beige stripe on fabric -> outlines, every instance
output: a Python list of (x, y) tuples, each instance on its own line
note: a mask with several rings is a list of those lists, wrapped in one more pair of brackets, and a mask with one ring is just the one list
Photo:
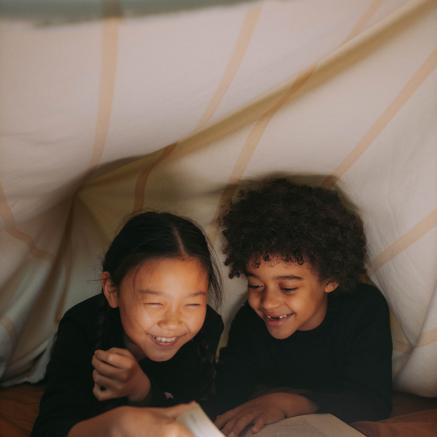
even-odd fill
[(236, 76), (253, 35), (261, 14), (262, 5), (258, 5), (249, 10), (245, 17), (231, 57), (227, 65), (223, 76), (214, 94), (198, 124), (196, 131), (202, 130), (216, 111), (232, 82)]
[(158, 156), (156, 160), (151, 166), (147, 166), (143, 171), (138, 174), (136, 182), (135, 189), (134, 204), (132, 212), (135, 213), (140, 211), (144, 208), (144, 204), (145, 190), (148, 179), (152, 171), (171, 154), (177, 145), (178, 144), (174, 143), (164, 148)]
[(421, 335), (418, 343), (417, 346), (418, 347), (426, 346), (437, 341), (437, 328), (423, 333)]
[(394, 311), (390, 311), (390, 326), (392, 335), (393, 345), (393, 350), (399, 353), (403, 353), (407, 352), (411, 350), (413, 346), (411, 344), (408, 340), (403, 330), (402, 326), (400, 322), (393, 312)]
[[(391, 103), (376, 120), (361, 140), (333, 172), (334, 176), (339, 179), (354, 165), (370, 146), (377, 137), (385, 128), (409, 99), (412, 97), (420, 86), (429, 76), (437, 66), (437, 49), (435, 49), (428, 57), (425, 61), (407, 82), (401, 91)], [(332, 182), (328, 178), (324, 185), (328, 185)]]
[[(244, 19), (231, 57), (228, 62), (221, 80), (213, 96), (192, 135), (204, 128), (204, 127), (215, 113), (232, 82), (236, 76), (252, 37), (260, 16), (262, 5), (258, 5), (249, 9)], [(134, 213), (143, 209), (145, 191), (148, 179), (152, 171), (164, 161), (170, 157), (177, 148), (180, 143), (175, 143), (166, 147), (153, 165), (146, 168), (138, 175), (135, 190), (135, 195), (133, 211)]]
[(28, 247), (32, 256), (43, 259), (51, 257), (51, 254), (44, 250), (38, 248), (32, 237), (24, 232), (20, 230), (16, 224), (12, 211), (8, 203), (6, 195), (1, 184), (0, 185), (0, 214), (5, 224), (5, 231), (14, 238), (19, 240), (25, 243)]
[(0, 323), (3, 327), (5, 331), (8, 335), (11, 340), (11, 344), (15, 346), (17, 339), (17, 332), (15, 327), (12, 321), (6, 316), (5, 316), (0, 319)]
[(360, 34), (367, 24), (372, 16), (374, 15), (381, 5), (382, 0), (373, 0), (364, 14), (360, 17), (358, 21), (350, 33), (346, 38), (345, 41), (349, 41), (350, 40), (359, 34)]
[(103, 12), (104, 18), (102, 28), (101, 68), (99, 98), (96, 126), (95, 138), (93, 146), (92, 156), (89, 165), (91, 169), (100, 163), (107, 139), (111, 115), (116, 75), (116, 70), (118, 54), (118, 40), (119, 26), (121, 19), (120, 5), (118, 0), (104, 0), (103, 7)]
[(410, 230), (400, 238), (386, 248), (370, 262), (371, 270), (374, 271), (380, 268), (387, 262), (402, 252), (421, 238), (427, 233), (437, 226), (437, 208), (432, 211), (432, 212), (419, 222)]

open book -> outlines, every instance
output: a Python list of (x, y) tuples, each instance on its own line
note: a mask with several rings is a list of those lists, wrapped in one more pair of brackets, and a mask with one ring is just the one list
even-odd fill
[[(293, 436), (300, 437), (326, 437), (330, 436), (341, 437), (361, 437), (364, 435), (331, 414), (309, 414), (311, 415), (296, 416), (267, 426), (257, 433), (253, 435), (249, 430), (241, 436), (244, 437), (254, 436), (258, 437), (289, 437)], [(184, 424), (193, 434), (196, 437), (225, 437), (197, 404), (196, 406), (180, 415), (177, 420)]]

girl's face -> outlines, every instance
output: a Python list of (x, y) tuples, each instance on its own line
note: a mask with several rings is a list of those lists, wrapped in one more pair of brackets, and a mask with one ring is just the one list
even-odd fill
[(293, 262), (286, 262), (277, 257), (267, 262), (262, 260), (258, 268), (252, 262), (247, 266), (248, 292), (248, 301), (253, 310), (264, 320), (267, 329), (272, 336), (277, 339), (286, 339), (298, 330), (304, 331), (313, 329), (320, 325), (325, 318), (327, 307), (327, 294), (337, 288), (338, 284), (332, 281), (321, 281), (309, 263), (300, 264)]
[(146, 357), (154, 361), (165, 361), (171, 359), (182, 346), (193, 338), (200, 330), (205, 320), (207, 304), (207, 296), (209, 283), (207, 271), (197, 259), (161, 258), (146, 261), (138, 267), (131, 270), (123, 279), (118, 290), (112, 285), (107, 272), (103, 272), (103, 290), (110, 306), (119, 309), (128, 349), (139, 359)]

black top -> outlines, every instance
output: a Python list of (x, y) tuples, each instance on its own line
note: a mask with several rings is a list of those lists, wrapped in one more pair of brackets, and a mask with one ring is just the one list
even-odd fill
[(381, 419), (389, 415), (391, 408), (391, 365), (392, 345), (387, 304), (381, 293), (373, 286), (362, 284), (350, 292), (329, 294), (327, 313), (321, 325), (311, 331), (298, 331), (286, 339), (278, 340), (269, 334), (262, 319), (246, 304), (240, 309), (232, 324), (228, 346), (221, 352), (216, 383), (217, 397), (208, 407), (210, 414), (214, 416), (238, 405), (264, 391), (279, 389), (296, 391), (303, 394), (317, 405), (319, 413), (331, 413), (346, 421)]
[[(32, 432), (32, 436), (65, 436), (76, 423), (97, 415), (115, 407), (128, 404), (128, 398), (122, 398), (99, 402), (92, 393), (93, 384), (91, 359), (96, 348), (107, 349), (111, 347), (125, 347), (123, 340), (123, 332), (118, 309), (108, 309), (105, 318), (101, 317), (102, 309), (106, 307), (103, 295), (97, 295), (71, 308), (61, 320), (46, 376), (46, 390), (41, 400), (39, 414)], [(206, 396), (212, 383), (214, 356), (223, 327), (222, 319), (212, 308), (208, 307), (205, 322), (200, 332), (180, 349), (172, 359), (162, 362), (154, 362), (146, 358), (138, 362), (151, 381), (152, 387), (152, 395), (151, 406), (162, 406), (202, 399)], [(99, 329), (99, 324), (101, 319), (105, 320), (104, 326)]]

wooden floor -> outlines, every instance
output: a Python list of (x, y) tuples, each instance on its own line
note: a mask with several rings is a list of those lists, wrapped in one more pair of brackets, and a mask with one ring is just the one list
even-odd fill
[(39, 401), (43, 392), (42, 386), (26, 384), (23, 384), (8, 388), (0, 388), (0, 437), (25, 437), (29, 435), (38, 412)]

